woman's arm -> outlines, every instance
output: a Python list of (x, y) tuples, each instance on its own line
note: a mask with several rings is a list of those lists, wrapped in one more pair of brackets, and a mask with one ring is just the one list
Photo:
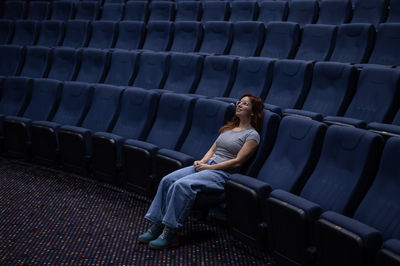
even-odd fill
[(195, 167), (201, 163), (205, 164), (214, 154), (216, 150), (216, 143), (214, 142), (210, 149), (208, 151), (203, 157), (201, 160), (193, 162)]
[[(244, 144), (238, 153), (236, 157), (236, 158), (225, 161), (217, 164), (211, 165), (206, 164), (203, 160), (206, 156), (198, 163), (194, 165), (196, 171), (209, 170), (224, 170), (226, 169), (237, 168), (243, 165), (251, 156), (256, 150), (258, 146), (258, 144), (256, 140), (249, 140), (244, 143)], [(216, 144), (214, 143), (213, 147)]]

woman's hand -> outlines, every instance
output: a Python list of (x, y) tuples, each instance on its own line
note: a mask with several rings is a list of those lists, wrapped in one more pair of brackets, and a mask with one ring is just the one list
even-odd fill
[(212, 165), (207, 164), (202, 162), (203, 161), (195, 161), (194, 163), (194, 167), (197, 172), (204, 170), (210, 170), (212, 169)]

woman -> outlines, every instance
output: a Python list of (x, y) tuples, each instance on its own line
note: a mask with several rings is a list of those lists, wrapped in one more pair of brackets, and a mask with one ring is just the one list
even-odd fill
[(158, 188), (157, 193), (145, 217), (145, 218), (153, 223), (147, 232), (139, 236), (138, 241), (142, 243), (149, 243), (150, 248), (161, 249), (177, 246), (179, 244), (177, 232), (187, 217), (198, 192), (223, 190), (226, 180), (232, 172), (237, 172), (240, 168), (251, 156), (256, 151), (260, 138), (258, 132), (260, 129), (263, 110), (263, 101), (259, 98), (250, 94), (244, 94), (236, 104), (236, 111), (234, 116), (230, 122), (221, 127), (219, 136), (212, 146), (202, 159), (194, 162), (193, 166), (180, 169), (169, 174), (162, 179)]

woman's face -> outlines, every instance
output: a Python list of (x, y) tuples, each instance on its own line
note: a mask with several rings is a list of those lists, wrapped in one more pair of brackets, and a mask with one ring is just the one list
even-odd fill
[(246, 97), (241, 98), (240, 100), (236, 102), (236, 116), (240, 117), (238, 118), (245, 117), (250, 117), (252, 114), (252, 104), (250, 98), (246, 96)]

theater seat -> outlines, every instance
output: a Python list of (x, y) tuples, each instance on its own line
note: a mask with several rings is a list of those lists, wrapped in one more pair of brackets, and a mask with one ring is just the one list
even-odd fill
[(354, 0), (354, 9), (352, 18), (351, 23), (368, 23), (372, 24), (376, 26), (380, 23), (385, 22), (387, 16), (388, 10), (389, 0)]
[(295, 0), (297, 1), (292, 1), (290, 4), (289, 15), (288, 13), (287, 21), (294, 22), (299, 24), (302, 25), (315, 23), (317, 19), (318, 15), (318, 1), (316, 0)]
[(220, 54), (220, 55), (228, 53), (231, 47), (233, 36), (233, 25), (231, 22), (217, 21), (210, 21), (205, 23), (204, 30), (204, 36), (199, 52), (202, 54)]
[(121, 49), (130, 50), (143, 48), (142, 47), (144, 41), (145, 31), (145, 25), (143, 22), (135, 21), (122, 21), (120, 22), (119, 23), (119, 30), (117, 39), (115, 44), (115, 48), (117, 49)]
[(175, 12), (175, 4), (174, 2), (166, 1), (152, 1), (150, 4), (149, 8), (150, 10), (149, 21), (172, 21), (174, 20)]
[(1, 20), (0, 21), (0, 45), (8, 44), (11, 42), (13, 34), (14, 28), (14, 22), (11, 20), (3, 19)]
[(40, 24), (39, 36), (36, 45), (41, 46), (53, 47), (61, 45), (64, 35), (65, 26), (63, 21), (54, 21), (51, 20), (47, 21), (41, 21)]
[(175, 21), (199, 21), (202, 13), (202, 3), (200, 2), (194, 1), (190, 1), (184, 2), (186, 1), (176, 2), (176, 12)]
[(73, 17), (75, 10), (75, 6), (73, 1), (54, 1), (52, 4), (52, 8), (50, 20), (60, 20), (65, 21), (73, 18)]
[(15, 26), (14, 35), (12, 40), (12, 44), (17, 45), (35, 45), (38, 34), (39, 27), (37, 22), (33, 20), (18, 20), (15, 22)]
[(80, 49), (82, 57), (80, 67), (78, 73), (76, 77), (76, 81), (94, 83), (102, 83), (104, 80), (108, 65), (109, 61), (110, 54), (109, 52), (94, 48), (84, 48)]
[(228, 2), (226, 1), (220, 1), (222, 2), (216, 1), (205, 1), (203, 4), (203, 12), (201, 21), (203, 22), (214, 21), (223, 21), (228, 19), (230, 10), (230, 6)]
[(258, 15), (258, 5), (256, 1), (233, 1), (231, 4), (231, 13), (229, 19), (229, 20), (233, 22), (242, 21), (252, 21), (256, 19)]
[(0, 48), (0, 56), (3, 60), (0, 60), (0, 75), (3, 76), (8, 76), (19, 75), (20, 72), (23, 64), (25, 54), (25, 50), (24, 47), (16, 45), (1, 45)]
[(111, 60), (109, 70), (107, 71), (107, 75), (103, 83), (119, 86), (127, 86), (132, 84), (136, 73), (137, 67), (137, 63), (139, 55), (138, 53), (133, 51), (119, 50), (115, 50), (111, 56)]
[(15, 20), (20, 19), (24, 19), (27, 11), (27, 2), (23, 1), (6, 1), (4, 5), (3, 18), (6, 19), (13, 19)]
[(259, 55), (262, 44), (264, 38), (265, 30), (264, 24), (260, 22), (252, 21), (242, 21), (240, 22), (235, 22), (233, 25), (233, 39), (231, 47), (229, 54), (232, 55), (247, 57), (250, 56), (255, 56)]
[(152, 21), (148, 23), (146, 29), (146, 35), (143, 47), (144, 50), (161, 51), (168, 51), (171, 45), (173, 34), (173, 23), (168, 21)]
[(257, 20), (266, 24), (272, 21), (285, 21), (287, 18), (289, 10), (289, 7), (288, 2), (284, 1), (263, 1), (259, 4), (260, 6), (259, 11), (259, 15)]
[(124, 13), (125, 7), (125, 3), (105, 3), (102, 8), (101, 16), (101, 20), (106, 21), (120, 21), (122, 18)]
[(51, 55), (51, 48), (36, 46), (30, 46), (26, 48), (26, 53), (24, 63), (20, 75), (29, 77), (34, 78), (42, 78), (47, 77), (48, 71), (49, 62)]
[(29, 2), (29, 9), (28, 14), (26, 18), (28, 19), (35, 20), (45, 20), (49, 18), (51, 8), (51, 4), (50, 2), (32, 1), (34, 2)]
[(78, 1), (80, 2), (75, 2), (75, 17), (73, 18), (80, 20), (95, 20), (98, 18), (99, 14), (100, 7), (98, 2), (92, 1)]
[(52, 61), (50, 69), (47, 77), (53, 79), (64, 81), (70, 81), (75, 80), (77, 73), (79, 69), (80, 59), (81, 54), (79, 50), (73, 48), (67, 47), (57, 47), (52, 50)]
[(113, 48), (115, 44), (116, 38), (116, 33), (118, 28), (118, 23), (114, 21), (93, 21), (91, 24), (92, 29), (91, 33), (91, 37), (88, 44), (88, 47), (104, 49)]
[(76, 48), (86, 47), (89, 40), (88, 35), (89, 35), (90, 27), (89, 21), (85, 20), (70, 20), (65, 23), (65, 33), (62, 46)]
[(352, 0), (321, 0), (320, 3), (319, 15), (317, 23), (319, 24), (323, 24), (338, 25), (350, 22), (351, 17), (352, 9)]
[(137, 21), (146, 22), (148, 18), (148, 2), (146, 1), (128, 1), (125, 5), (125, 12), (124, 19), (122, 20), (129, 21)]
[(170, 51), (181, 52), (185, 53), (188, 52), (197, 52), (200, 46), (202, 40), (203, 34), (203, 28), (202, 23), (198, 22), (188, 21), (181, 22), (174, 22), (174, 34), (173, 41), (171, 46)]

